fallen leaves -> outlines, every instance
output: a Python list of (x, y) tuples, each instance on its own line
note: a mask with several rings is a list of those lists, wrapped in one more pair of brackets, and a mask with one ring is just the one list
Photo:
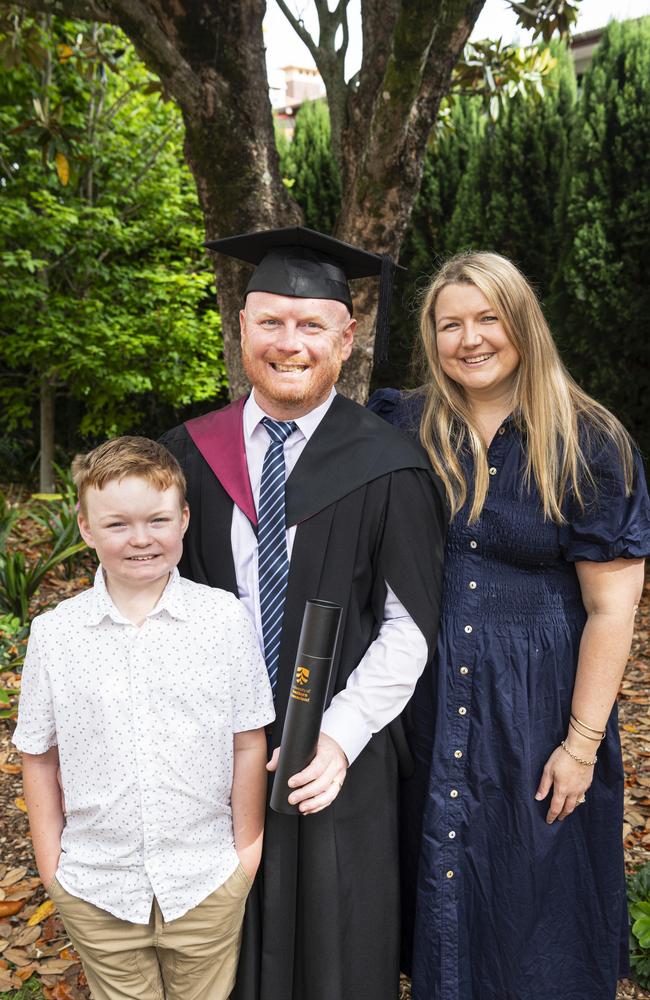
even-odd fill
[(53, 901), (49, 899), (46, 899), (29, 918), (27, 922), (27, 927), (32, 927), (40, 923), (56, 911), (56, 907)]

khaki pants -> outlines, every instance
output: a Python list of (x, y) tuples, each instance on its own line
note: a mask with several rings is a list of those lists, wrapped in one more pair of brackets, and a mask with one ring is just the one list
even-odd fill
[(68, 893), (55, 878), (48, 891), (59, 911), (69, 936), (81, 959), (94, 1000), (227, 1000), (234, 984), (239, 952), (244, 906), (251, 885), (241, 865), (219, 889), (178, 919), (165, 923), (155, 899), (149, 925), (136, 924), (121, 920), (95, 906)]

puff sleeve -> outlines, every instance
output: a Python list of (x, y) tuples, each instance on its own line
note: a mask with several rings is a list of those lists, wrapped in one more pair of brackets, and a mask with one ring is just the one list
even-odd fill
[(620, 558), (642, 558), (650, 554), (650, 504), (642, 460), (637, 451), (633, 451), (634, 471), (633, 489), (631, 495), (626, 495), (622, 463), (613, 442), (600, 443), (600, 447), (591, 450), (590, 469), (595, 484), (585, 490), (585, 507), (582, 511), (574, 498), (569, 504), (568, 523), (562, 528), (564, 557), (571, 562), (582, 561), (605, 562)]

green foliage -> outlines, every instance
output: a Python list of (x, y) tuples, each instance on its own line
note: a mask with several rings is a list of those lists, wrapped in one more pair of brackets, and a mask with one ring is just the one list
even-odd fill
[(23, 984), (21, 988), (4, 995), (10, 1000), (43, 1000), (44, 995), (42, 985), (33, 975)]
[[(23, 660), (28, 632), (28, 626), (13, 614), (0, 613), (0, 671), (15, 670), (21, 666)], [(8, 704), (9, 695), (0, 698), (1, 705), (0, 717), (3, 717), (1, 712), (7, 710), (1, 707)]]
[(634, 978), (643, 989), (650, 989), (650, 861), (627, 877), (627, 893), (631, 927), (630, 944), (630, 962)]
[(17, 505), (11, 503), (7, 498), (4, 493), (0, 492), (0, 551), (4, 548), (6, 544), (7, 537), (11, 531), (19, 515), (19, 510)]
[(399, 261), (406, 269), (406, 273), (398, 272), (396, 276), (391, 313), (391, 341), (388, 362), (376, 373), (373, 388), (382, 385), (415, 386), (419, 380), (419, 372), (411, 362), (414, 346), (417, 342), (417, 311), (419, 291), (440, 262), (455, 249), (448, 242), (449, 223), (456, 204), (458, 191), (473, 147), (479, 142), (483, 124), (480, 99), (460, 97), (451, 100), (443, 110), (442, 126), (433, 134), (424, 162), (422, 182), (402, 248)]
[(18, 618), (21, 623), (27, 624), (29, 620), (29, 603), (39, 589), (47, 573), (55, 567), (81, 552), (86, 547), (83, 541), (56, 552), (52, 551), (44, 557), (40, 556), (34, 561), (28, 562), (23, 552), (8, 550), (0, 553), (0, 613), (8, 613)]
[(564, 253), (558, 274), (554, 312), (563, 350), (570, 367), (584, 388), (612, 409), (638, 439), (644, 451), (650, 449), (650, 435), (647, 422), (647, 403), (650, 393), (650, 283), (646, 277), (650, 253), (650, 18), (609, 24), (583, 81), (580, 108), (580, 123), (576, 129), (568, 185)]
[(556, 271), (562, 219), (561, 214), (563, 181), (575, 111), (576, 85), (572, 61), (564, 43), (537, 52), (540, 63), (545, 67), (545, 84), (533, 98), (529, 88), (518, 87), (511, 93), (498, 76), (499, 111), (494, 120), (485, 115), (482, 96), (454, 98), (443, 109), (442, 123), (427, 151), (421, 187), (399, 261), (408, 268), (408, 280), (401, 280), (393, 308), (391, 363), (379, 372), (375, 385), (416, 385), (421, 375), (411, 363), (414, 345), (418, 342), (416, 308), (418, 293), (441, 260), (467, 248), (493, 250), (513, 258), (544, 296), (549, 294)]
[[(77, 522), (77, 501), (76, 490), (69, 479), (64, 485), (64, 492), (56, 494), (36, 494), (31, 497), (38, 502), (30, 513), (31, 519), (43, 528), (49, 537), (51, 546), (51, 555), (55, 555), (76, 546), (81, 540)], [(66, 560), (65, 569), (67, 578), (72, 579), (78, 560), (71, 556)]]
[(79, 401), (81, 434), (99, 436), (129, 430), (142, 415), (145, 397), (151, 396), (177, 407), (217, 396), (225, 383), (219, 316), (213, 306), (213, 274), (200, 248), (204, 238), (194, 185), (182, 158), (182, 122), (178, 110), (160, 96), (160, 85), (148, 74), (119, 30), (109, 26), (85, 26), (66, 20), (53, 20), (49, 29), (26, 17), (19, 28), (5, 24), (0, 43), (19, 62), (0, 76), (1, 264), (4, 278), (0, 284), (0, 398), (10, 430), (32, 421), (33, 403), (43, 382), (55, 387), (58, 395)]
[(463, 179), (458, 187), (455, 207), (449, 223), (447, 238), (449, 251), (457, 252), (468, 247), (496, 251), (513, 259), (544, 295), (548, 295), (557, 267), (557, 249), (560, 238), (559, 195), (561, 190), (574, 114), (576, 86), (572, 60), (564, 44), (556, 48), (556, 63), (543, 99), (533, 104), (518, 94), (509, 102), (505, 111), (494, 124), (488, 124), (480, 135), (475, 133)]
[(327, 233), (333, 232), (341, 201), (341, 184), (337, 165), (332, 152), (329, 113), (326, 101), (319, 100), (304, 103), (296, 115), (293, 138), (290, 143), (279, 129), (275, 130), (282, 175), (289, 187), (292, 195), (303, 210), (305, 223), (309, 227)]

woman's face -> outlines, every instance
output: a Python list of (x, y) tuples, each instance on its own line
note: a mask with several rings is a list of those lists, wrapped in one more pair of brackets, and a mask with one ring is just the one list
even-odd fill
[(470, 284), (451, 284), (444, 287), (437, 297), (435, 308), (436, 341), (441, 367), (446, 374), (463, 388), (468, 398), (474, 402), (510, 398), (520, 358), (518, 352), (510, 340), (496, 311), (477, 287)]

